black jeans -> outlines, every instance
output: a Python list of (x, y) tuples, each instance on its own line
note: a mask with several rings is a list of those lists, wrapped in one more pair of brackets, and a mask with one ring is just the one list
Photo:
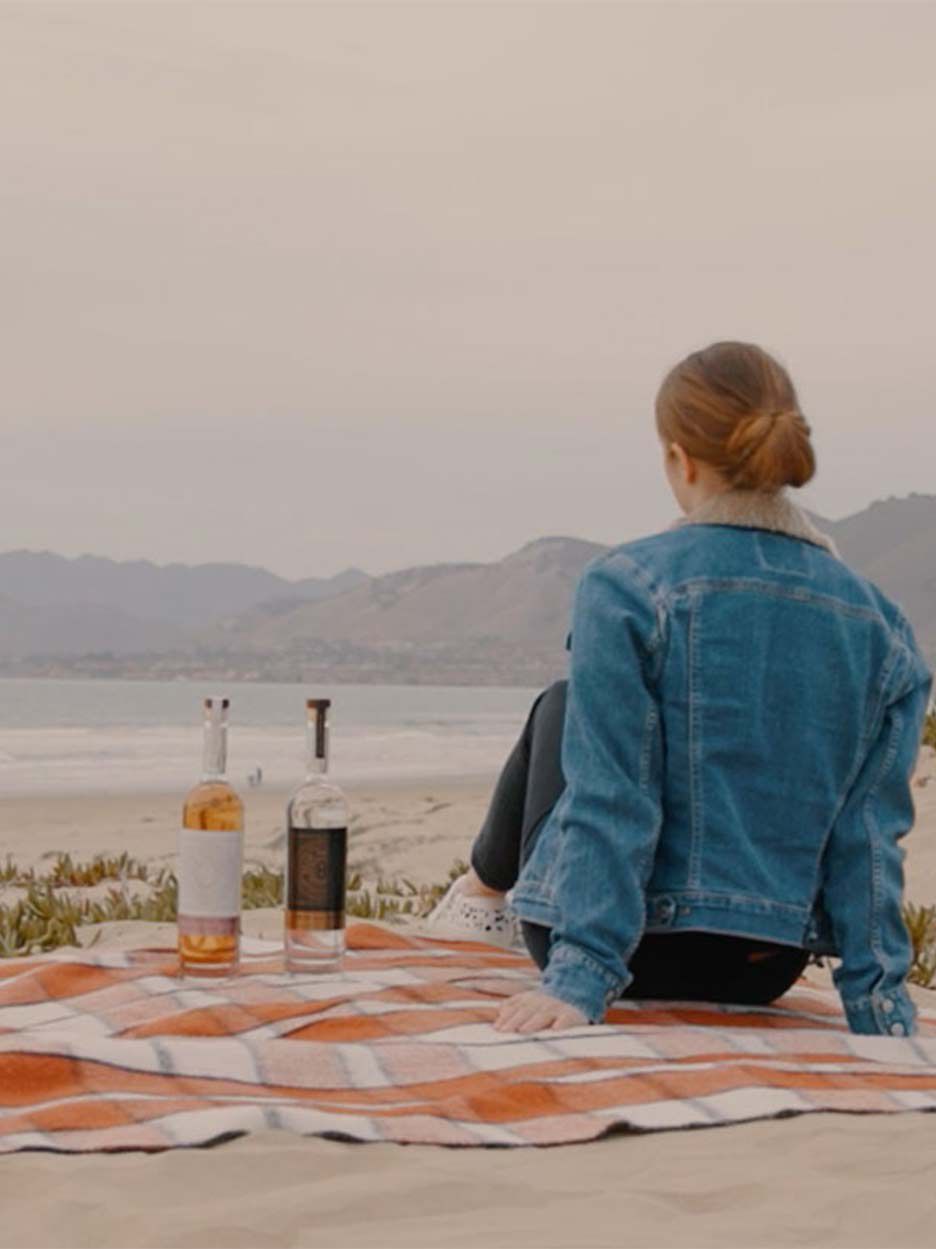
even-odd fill
[[(798, 979), (810, 957), (805, 949), (737, 936), (693, 931), (676, 931), (667, 933), (645, 933), (628, 963), (633, 979), (621, 996), (630, 998), (716, 1001), (746, 1004), (767, 1004), (780, 996)], [(504, 893), (515, 884), (522, 866), (528, 860), (545, 817), (562, 794), (565, 784), (561, 769), (561, 746), (567, 683), (561, 680), (544, 690), (535, 700), (522, 733), (498, 778), (486, 818), (470, 852), (471, 865), (483, 883)], [(551, 929), (522, 921), (521, 928), (529, 952), (541, 969), (547, 965)]]

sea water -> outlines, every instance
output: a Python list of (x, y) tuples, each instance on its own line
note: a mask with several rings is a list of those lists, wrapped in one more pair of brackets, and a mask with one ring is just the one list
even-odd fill
[(330, 697), (332, 768), (337, 778), (348, 781), (385, 781), (458, 776), (494, 776), (517, 739), (537, 689), (358, 685), (301, 685), (240, 682), (0, 679), (0, 796), (49, 793), (160, 791), (190, 784), (201, 764), (202, 700), (209, 695), (227, 695), (231, 700), (228, 777), (244, 789), (260, 767), (264, 785), (293, 786), (302, 778), (304, 757), (304, 704), (307, 697)]

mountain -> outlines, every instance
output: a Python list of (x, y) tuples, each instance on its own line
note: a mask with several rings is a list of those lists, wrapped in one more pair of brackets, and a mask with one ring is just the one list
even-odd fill
[(834, 537), (846, 561), (864, 571), (883, 557), (883, 567), (889, 567), (891, 561), (903, 562), (902, 549), (928, 542), (936, 550), (936, 496), (914, 492), (903, 498), (892, 496), (872, 502), (868, 507), (839, 521), (832, 521), (819, 517), (814, 517), (818, 525)]
[(0, 555), (0, 594), (26, 606), (42, 607), (65, 604), (95, 605), (123, 609), (132, 603), (134, 616), (167, 622), (183, 627), (206, 625), (217, 618), (249, 610), (250, 606), (283, 598), (310, 600), (341, 591), (368, 579), (364, 573), (352, 568), (331, 578), (290, 582), (262, 568), (234, 563), (214, 563), (191, 566), (177, 563), (161, 566), (145, 560), (121, 562), (89, 555), (71, 559), (47, 552), (15, 551)]
[(606, 547), (574, 538), (552, 537), (536, 540), (502, 560), (488, 564), (443, 564), (411, 568), (382, 576), (325, 601), (304, 604), (287, 614), (271, 613), (266, 620), (254, 620), (249, 642), (259, 649), (276, 649), (295, 645), (307, 638), (364, 645), (421, 644), (492, 639), (514, 644), (542, 644), (561, 648), (568, 629), (568, 616), (573, 588), (587, 562)]
[(834, 538), (845, 562), (877, 585), (906, 612), (922, 650), (936, 656), (936, 495), (912, 493), (903, 498), (891, 496), (873, 503), (861, 511), (838, 521), (830, 521), (810, 513), (816, 525)]
[(284, 609), (283, 602), (256, 608), (201, 634), (194, 652), (197, 662), (209, 668), (248, 673), (268, 679), (402, 683), (536, 685), (562, 674), (565, 664), (564, 645), (573, 590), (586, 563), (606, 547), (572, 537), (541, 538), (494, 563), (454, 563), (412, 567), (375, 578), (328, 599)]
[[(373, 578), (353, 568), (333, 578), (288, 582), (263, 569), (233, 564), (159, 567), (147, 562), (124, 564), (88, 557), (77, 560), (18, 552), (0, 557), (0, 658), (4, 672), (53, 675), (226, 676), (273, 680), (539, 685), (562, 673), (573, 589), (587, 563), (607, 547), (574, 537), (539, 538), (496, 562), (446, 563), (412, 567)], [(846, 563), (876, 583), (907, 612), (923, 651), (936, 660), (936, 496), (912, 494), (904, 498), (889, 497), (837, 522), (810, 513), (815, 524), (835, 539)]]
[[(377, 670), (392, 668), (397, 676), (414, 679), (423, 669), (444, 667), (451, 680), (462, 657), (483, 670), (484, 647), (497, 669), (518, 663), (532, 684), (562, 670), (573, 588), (586, 564), (607, 547), (566, 536), (535, 540), (504, 559), (490, 564), (443, 564), (410, 568), (382, 576), (327, 600), (297, 605), (292, 611), (261, 609), (229, 624), (224, 640), (214, 640), (232, 653), (290, 655), (297, 663), (342, 661), (341, 647), (355, 648), (355, 664), (367, 657)], [(903, 499), (890, 497), (837, 522), (809, 513), (817, 526), (834, 537), (847, 564), (876, 583), (906, 611), (923, 650), (936, 658), (936, 496), (913, 494)]]
[(364, 573), (352, 568), (333, 577), (290, 582), (262, 568), (236, 564), (157, 565), (148, 561), (119, 562), (91, 555), (70, 559), (47, 552), (16, 551), (0, 554), (0, 658), (34, 655), (78, 655), (90, 652), (134, 653), (163, 651), (185, 645), (198, 630), (225, 616), (238, 616), (256, 606), (293, 608), (298, 604), (341, 592), (370, 579)]
[(185, 632), (171, 623), (139, 619), (122, 608), (97, 604), (68, 604), (33, 606), (17, 602), (6, 596), (0, 596), (0, 659), (18, 660), (33, 656), (98, 653), (118, 655), (173, 649), (186, 641)]

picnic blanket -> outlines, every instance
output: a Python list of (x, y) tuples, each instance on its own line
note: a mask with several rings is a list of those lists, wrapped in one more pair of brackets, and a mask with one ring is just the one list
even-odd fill
[(348, 930), (349, 951), (342, 974), (288, 977), (278, 944), (245, 939), (242, 972), (217, 984), (180, 979), (173, 950), (60, 950), (41, 957), (0, 961), (0, 1153), (34, 1148), (74, 1152), (204, 1145), (260, 1129), (279, 1129), (356, 1141), (502, 1146), (550, 1145), (594, 1139), (616, 1129), (649, 1130), (714, 1125), (818, 1111), (889, 1112), (936, 1109), (936, 1015), (923, 1012), (916, 1037), (866, 1037), (849, 1034), (835, 994), (804, 979), (771, 1008), (621, 1001), (611, 1010), (608, 1023), (527, 1037), (496, 1032), (490, 1025), (502, 997), (537, 983), (535, 969), (527, 957), (483, 944), (432, 940), (371, 924), (356, 924)]

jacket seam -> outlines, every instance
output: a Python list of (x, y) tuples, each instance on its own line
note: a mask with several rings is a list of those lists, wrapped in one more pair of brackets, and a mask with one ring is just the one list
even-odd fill
[(649, 765), (652, 746), (653, 733), (658, 715), (658, 711), (655, 703), (651, 702), (644, 720), (638, 772), (638, 786), (641, 791), (647, 791), (649, 780)]
[[(645, 718), (643, 739), (640, 756), (638, 776), (638, 785), (641, 792), (649, 792), (650, 766), (654, 745), (661, 733), (661, 717), (656, 703), (652, 701)], [(646, 885), (646, 879), (651, 872), (656, 850), (656, 846), (662, 824), (662, 813), (655, 823), (653, 843), (645, 848), (640, 858), (640, 869), (644, 879), (644, 890)]]
[(547, 969), (556, 972), (561, 972), (564, 967), (584, 967), (607, 985), (611, 987), (620, 984), (620, 977), (606, 968), (599, 960), (575, 943), (563, 941), (558, 943), (562, 948), (551, 955)]
[[(901, 614), (895, 627), (895, 643), (903, 653), (910, 674), (912, 674), (918, 663), (922, 666), (931, 680), (936, 674), (930, 667), (929, 663), (914, 645), (909, 623), (906, 618)], [(911, 678), (910, 683), (895, 697), (902, 697), (915, 687), (915, 683)]]
[(702, 886), (692, 889), (671, 889), (653, 890), (648, 895), (648, 901), (659, 898), (672, 898), (676, 903), (683, 899), (683, 904), (690, 903), (703, 908), (709, 903), (720, 907), (726, 901), (732, 904), (728, 909), (744, 910), (750, 904), (759, 911), (782, 911), (790, 914), (791, 918), (798, 918), (809, 913), (809, 903), (784, 902), (771, 899), (766, 900), (759, 895), (743, 893), (736, 890), (723, 890)]
[(907, 991), (904, 984), (885, 994), (875, 992), (853, 996), (840, 995), (843, 1006), (851, 1008), (872, 1008), (880, 1002), (891, 1000), (899, 996), (912, 1005), (914, 1001)]
[(890, 652), (881, 672), (876, 691), (876, 701), (872, 713), (866, 722), (843, 788), (829, 823), (821, 839), (814, 864), (812, 894), (815, 902), (821, 891), (822, 864), (827, 851), (830, 839), (855, 782), (882, 721), (887, 692), (891, 685), (898, 657), (896, 646), (892, 644)]
[(879, 610), (858, 604), (850, 604), (832, 595), (820, 594), (801, 586), (780, 584), (750, 576), (728, 577), (700, 577), (696, 576), (668, 589), (665, 595), (666, 602), (683, 597), (695, 598), (707, 590), (743, 590), (768, 596), (811, 603), (845, 615), (878, 622), (890, 630), (890, 626)]
[(690, 788), (691, 827), (688, 886), (698, 888), (701, 880), (702, 836), (704, 810), (701, 773), (699, 764), (702, 731), (700, 702), (697, 689), (698, 675), (698, 618), (699, 598), (694, 593), (690, 598), (688, 651), (689, 671), (688, 675)]
[(623, 560), (634, 579), (650, 601), (654, 619), (653, 633), (642, 643), (649, 658), (655, 655), (662, 643), (665, 631), (665, 591), (660, 589), (645, 568), (634, 558), (622, 552), (612, 552), (606, 558), (609, 563), (615, 559)]
[(890, 772), (897, 755), (903, 720), (901, 713), (895, 709), (886, 750), (873, 785), (862, 803), (862, 818), (868, 841), (872, 866), (871, 927), (871, 947), (877, 957), (878, 965), (882, 972), (886, 972), (886, 957), (881, 940), (882, 894), (881, 882), (882, 864), (882, 851), (880, 841), (880, 831), (871, 809), (872, 802), (884, 780)]

